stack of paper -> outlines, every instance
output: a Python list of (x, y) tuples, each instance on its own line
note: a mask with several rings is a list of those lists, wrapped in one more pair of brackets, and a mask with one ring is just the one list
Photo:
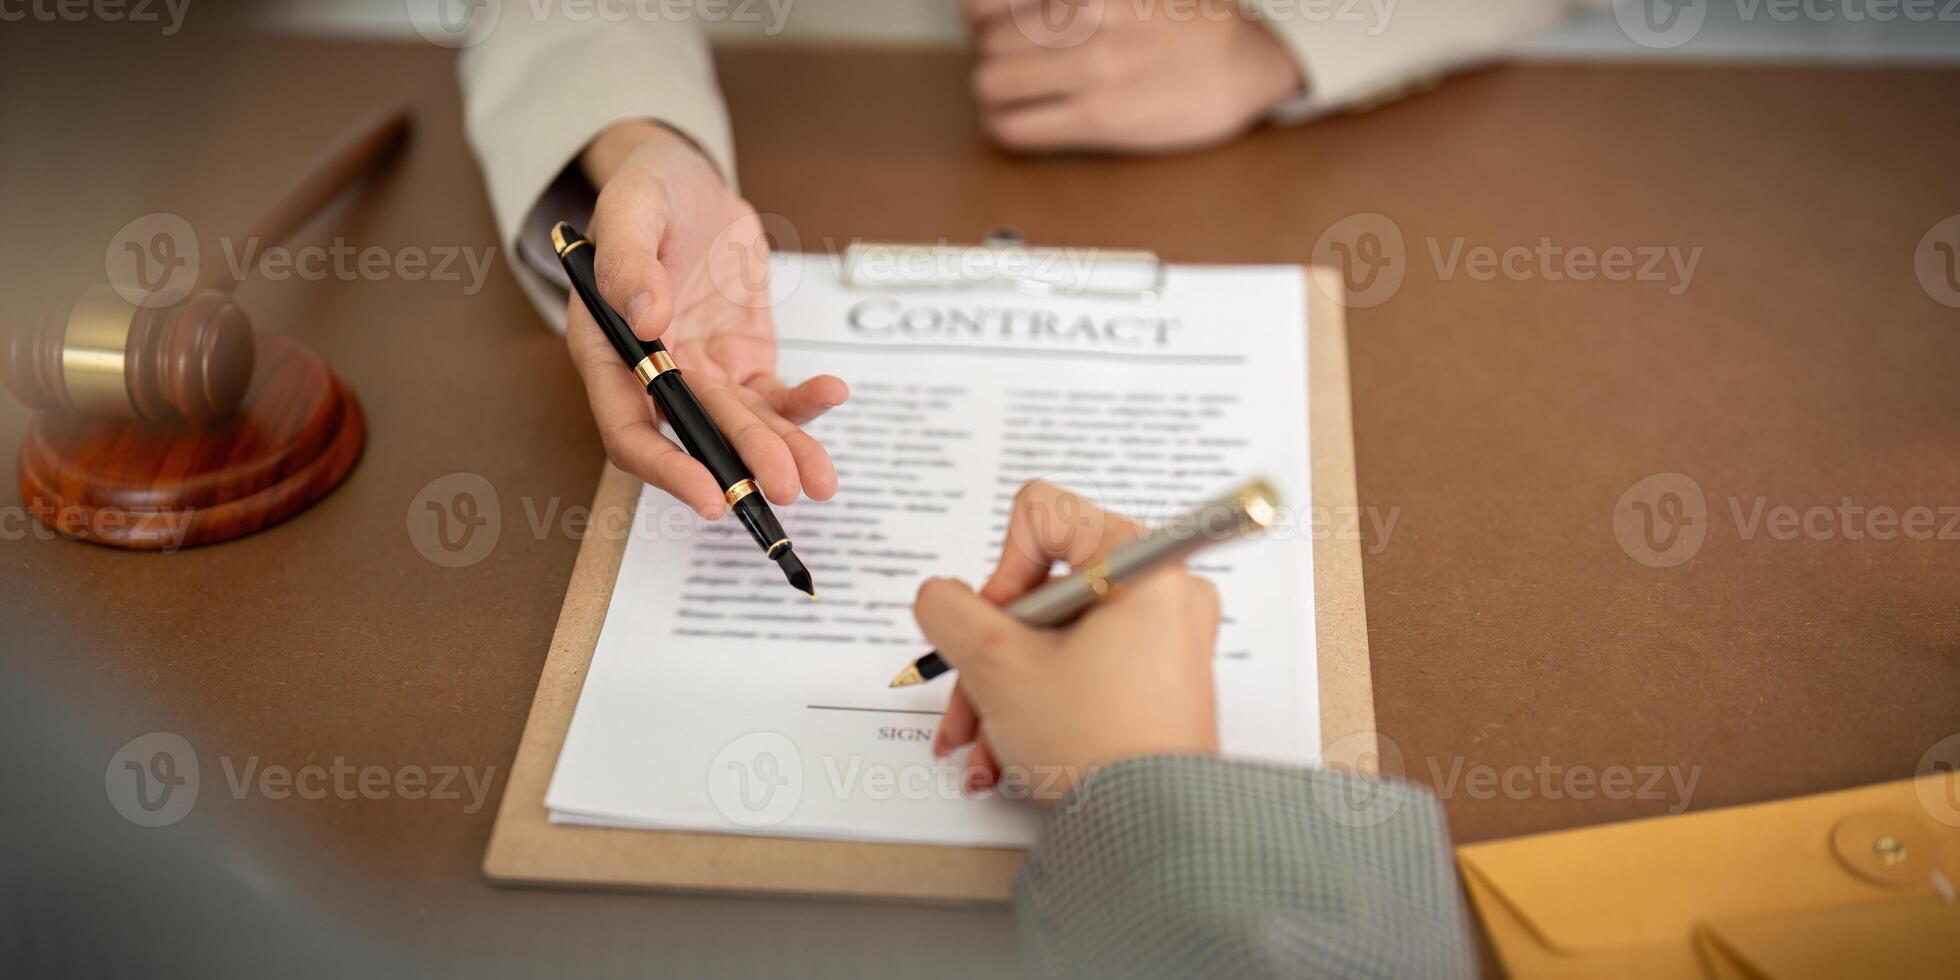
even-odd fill
[(600, 640), (546, 798), (554, 822), (963, 845), (1025, 846), (1033, 840), (1036, 814), (1022, 801), (960, 794), (960, 759), (935, 764), (928, 748), (953, 680), (891, 691), (890, 677), (927, 648), (909, 612), (919, 582), (934, 574), (983, 583), (1000, 551), (1011, 496), (1024, 481), (1045, 478), (1150, 524), (1256, 474), (1273, 480), (1289, 505), (1272, 535), (1201, 552), (1192, 567), (1218, 584), (1225, 614), (1215, 661), (1222, 748), (1229, 754), (1309, 764), (1320, 746), (1312, 584), (1304, 274), (1298, 267), (1169, 269), (1163, 294), (1151, 300), (1028, 295), (1004, 286), (940, 291), (845, 288), (825, 256), (776, 255), (773, 268), (784, 378), (831, 372), (851, 383), (851, 401), (810, 427), (836, 461), (841, 488), (835, 500), (777, 509), (823, 596), (816, 605), (794, 590), (733, 521), (704, 524), (659, 490), (644, 491)]

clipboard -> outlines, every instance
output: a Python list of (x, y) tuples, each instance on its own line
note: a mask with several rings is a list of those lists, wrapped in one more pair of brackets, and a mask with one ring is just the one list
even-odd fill
[[(957, 902), (1006, 902), (1024, 853), (1018, 849), (872, 843), (550, 824), (543, 798), (562, 746), (604, 621), (626, 542), (624, 535), (592, 535), (581, 546), (556, 629), (486, 850), (482, 871), (492, 883), (511, 886), (625, 888)], [(1375, 774), (1377, 748), (1367, 640), (1360, 540), (1331, 535), (1313, 546), (1323, 767)], [(1309, 400), (1313, 506), (1330, 514), (1357, 505), (1342, 279), (1336, 269), (1308, 268)], [(632, 510), (641, 482), (607, 463), (592, 504), (593, 513)]]

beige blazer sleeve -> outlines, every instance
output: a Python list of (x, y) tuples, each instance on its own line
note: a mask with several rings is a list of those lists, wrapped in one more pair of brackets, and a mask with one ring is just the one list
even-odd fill
[(1246, 15), (1268, 27), (1289, 50), (1305, 81), (1304, 93), (1275, 107), (1271, 119), (1280, 124), (1296, 123), (1345, 110), (1370, 107), (1426, 87), (1446, 73), (1494, 59), (1514, 45), (1551, 26), (1576, 7), (1605, 7), (1609, 0), (1241, 0)]
[[(587, 142), (613, 121), (638, 118), (660, 121), (697, 142), (733, 185), (735, 160), (727, 112), (718, 89), (709, 48), (696, 18), (603, 17), (581, 4), (539, 4), (532, 0), (490, 0), (500, 5), (486, 35), (458, 59), (467, 133), (480, 162), (497, 224), (514, 274), (547, 321), (562, 330), (566, 284), (545, 242), (552, 220), (588, 216), (594, 194), (572, 163)], [(1604, 6), (1603, 0), (1240, 0), (1248, 14), (1272, 30), (1296, 60), (1306, 84), (1301, 95), (1274, 108), (1273, 121), (1291, 123), (1392, 99), (1429, 83), (1445, 72), (1498, 56), (1508, 47), (1555, 22), (1574, 6)]]
[(707, 43), (695, 18), (607, 18), (571, 14), (590, 9), (570, 4), (539, 5), (531, 0), (493, 0), (501, 5), (486, 34), (458, 58), (467, 135), (479, 161), (505, 253), (518, 280), (547, 321), (562, 331), (566, 290), (544, 239), (553, 220), (589, 214), (594, 192), (572, 164), (582, 150), (605, 126), (626, 119), (655, 119), (693, 139), (732, 183), (735, 174), (732, 138)]

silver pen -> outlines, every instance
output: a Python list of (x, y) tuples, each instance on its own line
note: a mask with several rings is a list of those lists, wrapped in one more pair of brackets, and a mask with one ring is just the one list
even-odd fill
[[(1116, 549), (1103, 559), (1064, 578), (1055, 579), (1006, 605), (1005, 611), (1026, 624), (1051, 628), (1067, 624), (1099, 600), (1115, 594), (1122, 584), (1163, 566), (1179, 562), (1208, 545), (1243, 537), (1271, 528), (1280, 503), (1276, 489), (1266, 479), (1254, 479), (1215, 499), (1181, 514)], [(915, 661), (894, 677), (889, 686), (895, 688), (922, 684), (952, 670), (935, 649)]]

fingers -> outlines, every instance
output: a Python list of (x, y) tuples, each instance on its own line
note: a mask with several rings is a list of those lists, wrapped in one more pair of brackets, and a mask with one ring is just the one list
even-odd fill
[(1183, 573), (1190, 581), (1184, 585), (1184, 595), (1190, 611), (1189, 621), (1193, 624), (1195, 638), (1203, 641), (1202, 647), (1208, 650), (1214, 645), (1222, 619), (1222, 601), (1215, 583), (1208, 578), (1187, 573)]
[(842, 404), (848, 399), (849, 389), (845, 382), (833, 375), (819, 375), (806, 380), (793, 387), (787, 386), (778, 378), (771, 374), (752, 377), (745, 384), (762, 394), (778, 414), (796, 425), (806, 424), (833, 408)]
[(701, 352), (732, 381), (739, 384), (745, 384), (755, 377), (775, 374), (777, 349), (772, 325), (765, 325), (759, 332), (726, 331), (715, 334), (700, 346)]
[(1081, 61), (1068, 52), (1039, 50), (988, 58), (976, 67), (972, 81), (975, 96), (983, 107), (994, 108), (1069, 95), (1080, 89), (1082, 84)]
[(1036, 42), (1025, 28), (1012, 16), (996, 16), (988, 21), (975, 26), (973, 30), (973, 44), (982, 58), (989, 59), (1049, 50)]
[(1077, 569), (1098, 560), (1142, 533), (1142, 526), (1122, 516), (1107, 512), (1079, 496), (1046, 482), (1036, 481), (1024, 485), (1014, 498), (1001, 557), (982, 594), (990, 603), (1005, 604), (1048, 579), (1054, 562), (1062, 561)]
[(995, 785), (1000, 778), (1000, 767), (987, 743), (983, 740), (977, 743), (965, 763), (964, 791), (969, 794), (976, 794)]
[[(956, 685), (934, 739), (932, 751), (935, 758), (943, 758), (978, 738), (980, 721), (962, 686)], [(999, 766), (985, 742), (978, 742), (966, 761), (962, 783), (964, 793), (976, 793), (994, 784), (999, 779)]]
[(932, 752), (935, 758), (943, 757), (972, 741), (977, 734), (979, 725), (978, 717), (965, 693), (964, 688), (956, 683), (945, 712), (942, 717), (932, 745)]
[(595, 422), (609, 458), (623, 470), (671, 494), (707, 519), (719, 519), (725, 507), (721, 492), (705, 468), (668, 439), (654, 425), (650, 401), (631, 373), (625, 370), (581, 302), (573, 297), (568, 304), (566, 337), (569, 352), (584, 381)]
[(1100, 0), (1007, 0), (974, 5), (985, 8), (971, 26), (974, 47), (984, 58), (1039, 51), (1068, 51), (1079, 49), (1105, 25), (1104, 13), (1099, 7)]
[(826, 450), (811, 436), (776, 412), (764, 396), (748, 387), (737, 386), (733, 390), (765, 425), (782, 440), (794, 462), (797, 480), (803, 492), (816, 501), (829, 500), (836, 494), (837, 480), (834, 466)]
[(594, 271), (599, 290), (606, 302), (625, 317), (637, 336), (644, 340), (654, 340), (664, 333), (674, 317), (674, 295), (669, 276), (659, 257), (668, 225), (667, 205), (663, 197), (631, 181), (610, 182), (595, 211), (591, 233), (594, 244)]
[(970, 27), (978, 27), (1000, 18), (1008, 16), (1016, 8), (1021, 8), (1024, 12), (1041, 7), (1048, 0), (963, 0), (962, 7), (964, 17)]
[(785, 505), (796, 501), (800, 487), (797, 464), (781, 435), (769, 427), (737, 393), (741, 388), (716, 379), (701, 379), (690, 386), (718, 429), (748, 468), (769, 501), (778, 505)]
[(1048, 647), (1051, 641), (980, 597), (965, 584), (951, 579), (930, 579), (919, 589), (913, 611), (925, 636), (951, 666), (961, 671), (961, 688), (978, 712), (984, 713), (990, 697), (1002, 694), (1011, 695), (1011, 675), (1023, 660)]
[(1180, 567), (1155, 571), (1124, 586), (1112, 600), (1101, 603), (1091, 611), (1091, 615), (1135, 616), (1150, 624), (1153, 631), (1167, 634), (1178, 631), (1185, 642), (1176, 645), (1180, 649), (1201, 651), (1208, 657), (1215, 645), (1221, 614), (1220, 600), (1215, 584)]
[(1104, 139), (1108, 128), (1090, 103), (1090, 98), (1062, 98), (995, 112), (986, 117), (986, 131), (999, 145), (1023, 151), (1069, 151), (1073, 149), (1096, 149), (1109, 146), (1109, 139)]

